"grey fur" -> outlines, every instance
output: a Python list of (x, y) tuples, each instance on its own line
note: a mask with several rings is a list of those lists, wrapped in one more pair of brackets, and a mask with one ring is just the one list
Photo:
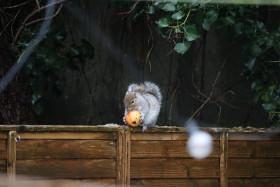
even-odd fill
[(124, 99), (125, 111), (124, 116), (124, 120), (125, 124), (125, 117), (129, 111), (136, 110), (140, 112), (141, 113), (140, 122), (141, 120), (142, 131), (145, 132), (147, 128), (148, 127), (155, 126), (160, 110), (161, 105), (162, 97), (159, 87), (155, 84), (151, 82), (145, 82), (141, 84), (136, 84), (134, 83), (129, 85)]

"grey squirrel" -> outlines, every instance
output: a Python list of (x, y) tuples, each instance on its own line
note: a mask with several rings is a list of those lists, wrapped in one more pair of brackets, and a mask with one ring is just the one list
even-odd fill
[(124, 98), (125, 111), (123, 120), (126, 124), (125, 117), (129, 111), (135, 110), (139, 111), (141, 115), (140, 118), (141, 126), (143, 127), (142, 130), (144, 133), (147, 129), (147, 127), (155, 126), (160, 111), (162, 99), (162, 95), (158, 86), (155, 84), (151, 82), (143, 82), (145, 83), (137, 84), (129, 84), (128, 89)]

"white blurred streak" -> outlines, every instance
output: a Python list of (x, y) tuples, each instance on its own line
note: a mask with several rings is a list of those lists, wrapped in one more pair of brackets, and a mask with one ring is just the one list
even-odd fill
[[(39, 43), (43, 40), (46, 34), (47, 33), (52, 20), (53, 19), (47, 19), (43, 22), (38, 34), (36, 36), (29, 44), (27, 48), (11, 68), (6, 74), (3, 78), (0, 83), (0, 95), (6, 87), (11, 81), (22, 67), (24, 65), (28, 58), (31, 54), (37, 47)], [(54, 13), (54, 7), (56, 6), (49, 6), (46, 10), (45, 14), (45, 18), (52, 17)], [(50, 0), (46, 3), (49, 4), (51, 4), (55, 2), (57, 0)]]

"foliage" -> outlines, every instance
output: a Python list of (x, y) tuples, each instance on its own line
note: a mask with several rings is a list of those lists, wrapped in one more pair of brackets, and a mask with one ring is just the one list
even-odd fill
[(243, 75), (251, 84), (251, 88), (253, 95), (253, 102), (261, 104), (264, 110), (268, 112), (270, 122), (274, 126), (280, 126), (280, 87), (279, 83), (280, 57), (280, 26), (278, 22), (265, 18), (266, 7), (254, 6), (221, 5), (202, 3), (188, 3), (173, 1), (158, 0), (151, 3), (147, 3), (146, 11), (147, 15), (154, 17), (155, 21), (155, 27), (158, 33), (167, 41), (173, 43), (175, 52), (183, 55), (187, 52), (193, 42), (202, 38), (202, 31), (207, 32), (215, 22), (217, 29), (225, 28), (229, 30), (233, 36), (244, 38), (243, 49), (243, 55), (245, 60), (244, 65)]
[[(70, 42), (68, 45), (66, 41), (67, 32), (60, 27), (56, 26), (52, 26), (46, 37), (40, 44), (38, 47), (29, 58), (25, 65), (23, 72), (25, 73), (26, 80), (32, 91), (32, 103), (35, 111), (37, 115), (42, 114), (43, 108), (39, 101), (45, 94), (47, 90), (51, 90), (54, 95), (60, 96), (62, 93), (66, 78), (63, 72), (67, 70), (82, 71), (85, 65), (93, 58), (94, 54), (94, 48), (87, 40), (83, 39), (78, 44), (74, 42)], [(18, 47), (22, 51), (27, 47), (30, 40), (36, 33), (31, 29), (26, 29), (21, 38), (20, 39)]]
[(199, 33), (199, 29), (209, 30), (211, 25), (217, 20), (219, 13), (219, 7), (212, 5), (206, 6), (205, 4), (193, 3), (178, 3), (175, 1), (166, 2), (164, 1), (157, 1), (154, 3), (149, 5), (147, 10), (148, 14), (155, 15), (155, 17), (158, 17), (158, 21), (154, 21), (157, 25), (157, 30), (160, 35), (168, 41), (174, 43), (174, 51), (183, 55), (186, 51), (187, 52), (193, 42), (201, 37)]

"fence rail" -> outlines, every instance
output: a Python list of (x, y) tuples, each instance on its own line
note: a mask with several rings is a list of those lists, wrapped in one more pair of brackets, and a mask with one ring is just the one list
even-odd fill
[(1, 125), (0, 130), (0, 173), (5, 174), (10, 178), (15, 179), (17, 175), (24, 175), (43, 178), (47, 180), (79, 180), (96, 181), (123, 186), (135, 185), (152, 186), (223, 186), (278, 186), (280, 179), (280, 129), (233, 128), (203, 128), (213, 136), (213, 151), (208, 158), (200, 161), (192, 159), (186, 150), (186, 142), (188, 138), (184, 128), (178, 127), (157, 127), (149, 129), (143, 134), (140, 129), (134, 129), (124, 126), (79, 126), (57, 125)]

